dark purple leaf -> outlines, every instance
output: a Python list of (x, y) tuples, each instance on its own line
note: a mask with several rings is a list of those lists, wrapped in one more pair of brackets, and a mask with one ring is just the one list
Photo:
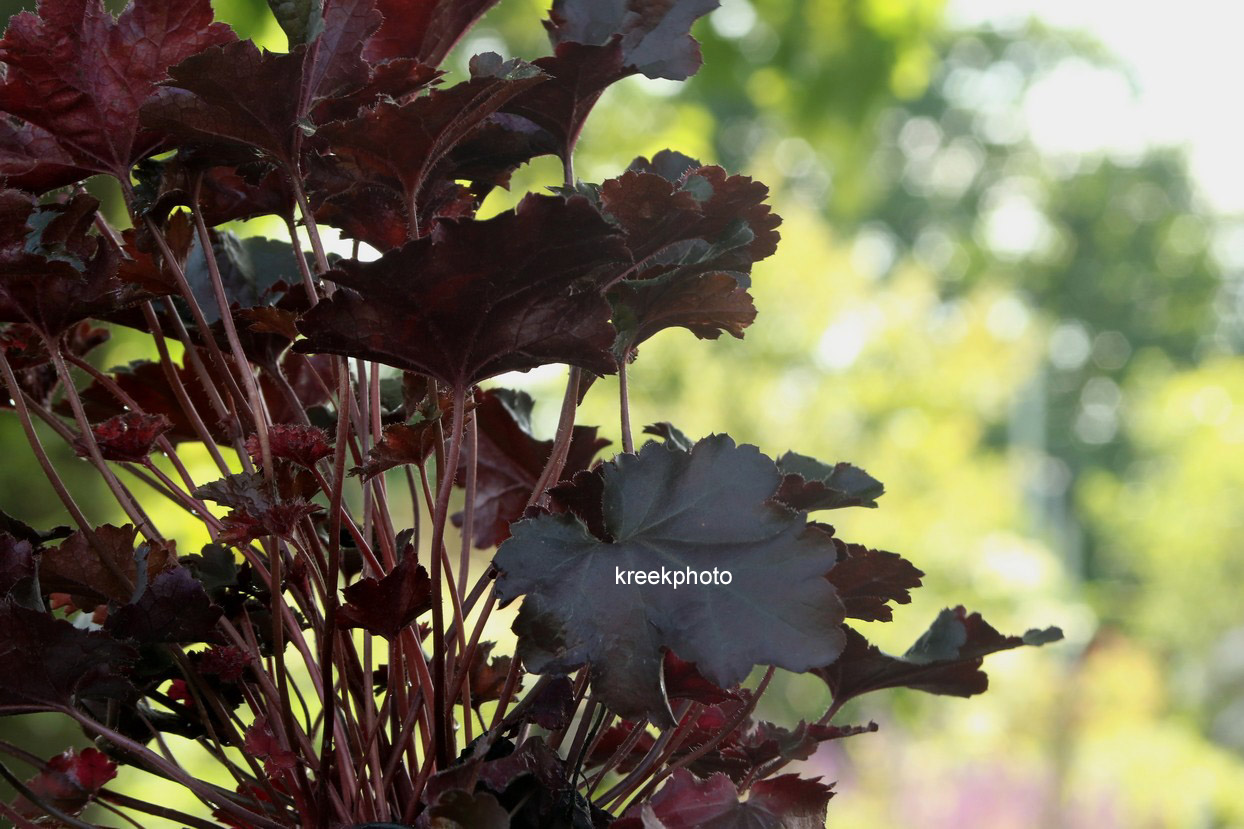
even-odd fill
[(609, 308), (592, 278), (598, 268), (626, 258), (616, 234), (585, 199), (530, 195), (514, 210), (485, 221), (443, 222), (435, 236), (418, 239), (370, 263), (344, 261), (328, 277), (346, 287), (305, 314), (298, 327), (308, 338), (294, 345), (298, 351), (360, 357), (432, 376), (453, 388), (463, 388), (494, 375), (562, 361), (600, 374), (616, 370), (608, 350), (613, 338)]
[(924, 573), (897, 554), (834, 540), (839, 550), (839, 560), (826, 577), (835, 587), (844, 605), (847, 617), (867, 621), (892, 621), (892, 609), (887, 602), (910, 603), (910, 590), (921, 586)]
[(461, 790), (448, 790), (441, 794), (431, 806), (421, 814), (415, 826), (424, 829), (510, 829), (511, 824), (509, 814), (492, 795), (485, 792), (471, 793)]
[[(382, 102), (347, 121), (333, 122), (318, 132), (356, 182), (366, 182), (389, 189), (406, 209), (408, 223), (417, 216), (431, 172), (453, 149), (509, 99), (545, 79), (544, 74), (529, 64), (515, 60), (504, 62), (495, 54), (489, 53), (472, 58), (471, 79), (444, 90), (436, 90), (403, 104)], [(451, 180), (464, 177), (457, 172), (447, 172), (444, 178)]]
[(421, 614), (430, 610), (432, 606), (431, 582), (425, 568), (418, 564), (412, 554), (403, 557), (393, 570), (379, 579), (365, 578), (345, 588), (344, 593), (347, 603), (337, 610), (337, 622), (345, 627), (361, 627), (375, 634), (394, 639)]
[(23, 607), (38, 610), (44, 609), (39, 585), (35, 554), (35, 547), (30, 540), (16, 538), (6, 532), (0, 535), (0, 600), (8, 599)]
[(636, 72), (654, 78), (684, 80), (697, 71), (701, 63), (699, 46), (690, 35), (691, 24), (718, 5), (717, 0), (670, 0), (666, 2), (575, 0), (557, 0), (545, 24), (556, 53), (534, 63), (551, 76), (551, 81), (518, 97), (506, 110), (526, 117), (546, 130), (557, 143), (560, 156), (568, 159), (590, 111), (606, 87)]
[(1004, 636), (989, 625), (977, 613), (969, 614), (961, 606), (942, 611), (932, 625), (902, 657), (888, 656), (852, 629), (846, 627), (847, 646), (837, 661), (812, 671), (827, 683), (836, 701), (844, 701), (862, 694), (886, 688), (905, 687), (934, 694), (968, 697), (984, 692), (988, 686), (988, 678), (981, 668), (983, 658), (989, 654), (1026, 645), (1041, 645), (1060, 640), (1063, 634), (1058, 628), (1034, 629), (1021, 636)]
[[(745, 678), (753, 666), (770, 664), (802, 672), (841, 652), (843, 609), (824, 575), (837, 557), (831, 540), (807, 528), (805, 516), (769, 503), (781, 479), (774, 462), (750, 446), (738, 447), (725, 435), (702, 439), (689, 454), (649, 442), (638, 455), (622, 455), (603, 465), (605, 526), (614, 542), (604, 543), (573, 515), (544, 515), (518, 522), (496, 556), (498, 596), (505, 602), (526, 594), (514, 627), (519, 636), (518, 652), (532, 672), (566, 672), (591, 664), (594, 692), (622, 717), (646, 716), (661, 726), (673, 724), (662, 680), (663, 648), (672, 649), (719, 687), (729, 687)], [(707, 574), (714, 583), (673, 585), (675, 573), (689, 580), (688, 572)]]
[(0, 639), (0, 712), (7, 708), (18, 709), (65, 705), (79, 699), (124, 699), (134, 691), (124, 674), (138, 656), (133, 649), (102, 632), (89, 632), (48, 614), (15, 605), (7, 600), (0, 600), (0, 629), (6, 632)]
[[(520, 519), (552, 450), (553, 440), (540, 441), (533, 436), (531, 422), (532, 398), (524, 392), (505, 389), (494, 389), (484, 393), (482, 401), (475, 411), (478, 434), (477, 478), (474, 511), (474, 544), (481, 549), (494, 548), (510, 536), (509, 524)], [(597, 454), (609, 441), (597, 437), (597, 427), (575, 426), (562, 475), (566, 477), (586, 468)], [(460, 486), (465, 485), (465, 456), (456, 481)], [(455, 525), (461, 526), (462, 514), (454, 516)]]
[(268, 486), (261, 472), (235, 474), (196, 488), (193, 493), (198, 498), (215, 502), (231, 508), (231, 512), (221, 519), (224, 530), (219, 537), (220, 542), (238, 545), (270, 535), (289, 539), (302, 519), (321, 509), (319, 505), (309, 503), (302, 497), (282, 497)]
[(293, 168), (313, 111), (321, 102), (357, 91), (368, 83), (372, 72), (360, 56), (365, 42), (382, 22), (372, 0), (336, 0), (327, 7), (321, 32), (313, 44), (300, 44), (288, 53), (277, 54), (259, 50), (250, 40), (212, 47), (171, 67), (163, 89), (143, 107), (141, 117), (144, 127), (162, 130), (184, 141), (209, 145), (255, 147), (288, 168)]
[[(138, 584), (151, 579), (176, 558), (171, 548), (160, 545), (150, 545), (139, 553), (134, 546), (136, 530), (131, 524), (121, 527), (103, 525), (92, 530), (100, 549), (92, 545), (81, 531), (73, 533), (58, 547), (45, 549), (41, 554), (40, 567), (41, 588), (46, 593), (65, 593), (71, 595), (79, 609), (88, 610), (107, 602), (126, 603), (130, 601)], [(144, 564), (142, 573), (137, 569), (140, 561)]]
[(64, 204), (37, 205), (29, 194), (14, 190), (0, 191), (0, 223), (5, 228), (0, 234), (0, 321), (28, 323), (49, 336), (58, 336), (75, 324), (89, 317), (100, 317), (142, 298), (136, 290), (117, 278), (118, 258), (114, 248), (89, 233), (99, 201), (85, 194), (77, 194)]
[(496, 4), (498, 0), (419, 0), (413, 3), (408, 0), (377, 0), (377, 7), (384, 16), (384, 22), (365, 47), (364, 57), (372, 62), (411, 58), (430, 66), (440, 65), (453, 47), (481, 16)]
[(726, 775), (716, 774), (702, 780), (684, 769), (678, 769), (650, 802), (632, 805), (621, 819), (613, 824), (613, 829), (823, 829), (828, 801), (833, 795), (832, 786), (819, 783), (820, 778), (803, 779), (795, 775), (785, 775), (757, 782), (749, 791), (748, 799), (742, 802), (734, 783)]
[(209, 0), (134, 0), (116, 20), (99, 0), (41, 0), (38, 15), (26, 11), (12, 18), (0, 46), (0, 59), (7, 67), (0, 90), (0, 109), (33, 125), (39, 132), (22, 134), (20, 145), (42, 166), (25, 172), (44, 189), (76, 180), (79, 169), (57, 176), (54, 169), (67, 164), (92, 172), (107, 173), (127, 182), (132, 163), (164, 148), (167, 136), (161, 130), (139, 127), (139, 110), (160, 81), (167, 77), (169, 67), (209, 47), (236, 40), (229, 26), (212, 22), (212, 8)]
[[(162, 414), (151, 415), (134, 412), (125, 412), (100, 423), (92, 425), (91, 430), (101, 454), (105, 459), (118, 462), (143, 463), (153, 450), (156, 440), (172, 428), (172, 422)], [(74, 443), (79, 455), (87, 456), (88, 452), (84, 439), (80, 438)]]
[(212, 604), (201, 583), (195, 579), (185, 567), (175, 566), (158, 573), (133, 601), (110, 612), (105, 629), (116, 638), (134, 640), (143, 644), (160, 643), (186, 644), (217, 640), (215, 626), (222, 609)]
[(884, 493), (884, 486), (861, 469), (846, 463), (838, 463), (832, 466), (793, 452), (787, 452), (777, 462), (785, 477), (776, 499), (795, 509), (810, 511), (857, 506), (876, 508), (876, 499)]

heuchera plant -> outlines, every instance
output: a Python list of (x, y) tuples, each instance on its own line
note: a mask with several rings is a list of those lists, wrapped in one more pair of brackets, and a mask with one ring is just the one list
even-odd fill
[[(845, 541), (809, 513), (875, 505), (883, 486), (860, 469), (789, 453), (775, 460), (722, 434), (692, 442), (668, 422), (645, 427), (656, 439), (634, 449), (625, 374), (641, 343), (669, 328), (740, 337), (755, 316), (748, 273), (779, 241), (764, 185), (666, 150), (597, 185), (575, 179), (571, 158), (586, 117), (607, 86), (634, 74), (682, 81), (701, 63), (690, 27), (716, 0), (556, 0), (546, 23), (554, 53), (531, 62), (475, 55), (468, 79), (448, 86), (439, 66), (493, 0), (270, 0), (290, 50), (268, 53), (213, 20), (209, 0), (134, 0), (116, 20), (95, 0), (47, 0), (13, 18), (1, 42), (0, 363), (10, 408), (72, 525), (44, 531), (0, 515), (0, 713), (58, 712), (78, 724), (96, 747), (35, 755), (2, 741), (0, 773), (20, 794), (0, 810), (15, 825), (93, 826), (78, 816), (93, 802), (139, 826), (157, 816), (189, 827), (695, 827), (822, 827), (832, 785), (780, 771), (824, 743), (877, 728), (832, 722), (846, 701), (894, 686), (965, 697), (985, 691), (984, 655), (1060, 637), (1056, 628), (1006, 637), (963, 608), (946, 609), (904, 656), (885, 655), (856, 632), (854, 621), (888, 621), (923, 575), (900, 556)], [(793, 725), (754, 721), (752, 713), (778, 668), (820, 676), (833, 696), (828, 711)], [(533, 436), (529, 395), (479, 383), (554, 362), (570, 366), (559, 425), (551, 441)], [(42, 444), (53, 433), (96, 470), (126, 517), (123, 527), (89, 521)], [(484, 198), (533, 157), (552, 154), (564, 164), (564, 185), (486, 220), (474, 217)], [(595, 427), (575, 425), (577, 405), (598, 375), (619, 374), (622, 453), (606, 459)], [(197, 815), (108, 788), (121, 764), (185, 788), (204, 805)], [(101, 322), (145, 332), (158, 358), (104, 371), (89, 356), (110, 334)], [(190, 554), (158, 527), (147, 499), (159, 496), (201, 522), (212, 542)], [(96, 175), (119, 181), (130, 221), (112, 225), (82, 183)], [(231, 786), (190, 776), (166, 736), (197, 741)], [(494, 609), (519, 600), (514, 655), (480, 638)], [(281, 219), (288, 239), (240, 238), (220, 225), (263, 215)], [(351, 258), (330, 258), (320, 236), (327, 225), (355, 242)], [(200, 446), (217, 469), (203, 481), (178, 454)], [(498, 549), (483, 576), (468, 573), (472, 546)], [(397, 526), (391, 505), (409, 500), (414, 526)], [(448, 549), (449, 523), (461, 528), (461, 548)]]

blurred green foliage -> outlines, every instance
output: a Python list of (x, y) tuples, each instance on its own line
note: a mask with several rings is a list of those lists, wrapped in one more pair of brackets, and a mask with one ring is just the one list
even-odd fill
[[(1014, 31), (947, 31), (939, 0), (725, 0), (700, 29), (706, 67), (683, 87), (631, 79), (606, 94), (584, 135), (575, 169), (585, 179), (616, 175), (633, 157), (672, 147), (771, 183), (784, 225), (780, 253), (757, 269), (754, 292), (760, 316), (743, 341), (696, 342), (684, 331), (645, 344), (630, 379), (634, 422), (673, 421), (692, 436), (724, 431), (774, 454), (787, 449), (860, 464), (888, 485), (880, 510), (833, 516), (843, 537), (858, 536), (903, 553), (928, 572), (926, 585), (890, 626), (870, 625), (869, 637), (901, 652), (943, 605), (964, 601), (1005, 630), (1060, 623), (1070, 640), (1059, 647), (1001, 656), (991, 663), (992, 691), (972, 702), (893, 695), (856, 704), (846, 715), (880, 720), (883, 730), (822, 752), (811, 763), (841, 785), (830, 816), (841, 827), (1196, 827), (1244, 825), (1244, 617), (1236, 592), (1244, 582), (1244, 471), (1244, 384), (1238, 274), (1214, 255), (1225, 221), (1201, 209), (1181, 153), (1168, 148), (1081, 154), (1051, 151), (1033, 140), (1024, 105), (1033, 89), (1068, 63), (1123, 73), (1091, 40), (1033, 25)], [(3, 418), (0, 498), (5, 509), (41, 526), (62, 521), (12, 419)], [(540, 0), (505, 0), (459, 50), (462, 59), (482, 49), (531, 58), (547, 52)], [(215, 0), (218, 15), (273, 49), (284, 46), (261, 0)], [(816, 681), (792, 677), (768, 703), (789, 716), (818, 717), (826, 694)], [(546, 159), (528, 166), (485, 209), (500, 210), (526, 189), (557, 184), (561, 168)], [(617, 436), (616, 381), (603, 380), (588, 395), (581, 419)], [(561, 374), (537, 372), (516, 380), (539, 394), (546, 428), (556, 416)], [(93, 516), (108, 519), (104, 490), (83, 474), (72, 481)], [(104, 364), (134, 359), (134, 341), (118, 336)], [(254, 222), (242, 232), (279, 232)], [(0, 15), (34, 5), (8, 2)]]

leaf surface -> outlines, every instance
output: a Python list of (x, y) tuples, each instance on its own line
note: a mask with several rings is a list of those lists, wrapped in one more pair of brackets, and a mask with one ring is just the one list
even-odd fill
[[(0, 109), (26, 121), (36, 129), (19, 137), (20, 144), (40, 166), (39, 189), (72, 182), (83, 170), (109, 174), (128, 182), (129, 168), (140, 159), (163, 148), (167, 137), (161, 130), (140, 127), (139, 110), (158, 84), (167, 77), (169, 67), (207, 48), (237, 40), (229, 26), (214, 22), (210, 0), (133, 0), (116, 20), (98, 0), (41, 0), (38, 13), (24, 12), (13, 17), (0, 44), (0, 60), (8, 66), (0, 88)], [(56, 176), (53, 168), (68, 164), (80, 169)], [(12, 148), (12, 135), (4, 143)]]
[[(567, 672), (591, 663), (594, 690), (621, 717), (645, 716), (667, 726), (673, 721), (662, 680), (663, 648), (672, 649), (720, 688), (743, 680), (754, 665), (773, 665), (802, 672), (841, 652), (843, 608), (824, 576), (837, 558), (832, 542), (821, 533), (807, 528), (805, 516), (769, 502), (781, 479), (774, 462), (751, 446), (736, 446), (728, 436), (712, 436), (685, 453), (650, 442), (638, 455), (622, 455), (602, 466), (604, 527), (613, 541), (599, 539), (573, 514), (543, 515), (517, 523), (496, 556), (498, 594), (504, 602), (527, 594), (514, 625), (523, 662), (534, 672)], [(621, 571), (658, 572), (665, 566), (672, 572), (730, 571), (730, 584), (685, 585), (676, 590), (671, 584), (619, 583)]]
[(930, 627), (902, 657), (885, 654), (854, 630), (845, 627), (847, 638), (846, 648), (836, 662), (813, 671), (828, 684), (836, 702), (846, 700), (878, 689), (904, 687), (933, 694), (967, 697), (984, 692), (988, 686), (988, 677), (981, 669), (984, 657), (990, 654), (1026, 645), (1037, 646), (1060, 640), (1063, 633), (1056, 627), (1030, 630), (1022, 636), (1004, 636), (984, 621), (978, 613), (969, 614), (961, 606), (941, 612)]
[(327, 277), (346, 287), (302, 316), (297, 327), (307, 338), (294, 345), (299, 352), (338, 354), (375, 360), (391, 366), (422, 373), (459, 389), (507, 371), (523, 371), (550, 363), (565, 362), (603, 375), (617, 368), (608, 350), (613, 338), (609, 308), (593, 278), (599, 268), (625, 259), (625, 251), (612, 228), (585, 199), (530, 195), (514, 210), (485, 221), (444, 222), (433, 237), (418, 238), (372, 262), (344, 261)]

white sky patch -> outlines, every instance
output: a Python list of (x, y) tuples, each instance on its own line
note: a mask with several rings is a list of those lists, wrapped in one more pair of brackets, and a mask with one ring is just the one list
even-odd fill
[[(1061, 109), (1055, 96), (1043, 100), (1039, 113), (1047, 140), (1070, 142), (1072, 130), (1083, 128), (1087, 137), (1123, 144), (1116, 148), (1126, 154), (1137, 138), (1154, 145), (1186, 145), (1193, 173), (1211, 208), (1228, 213), (1244, 212), (1244, 156), (1239, 147), (1244, 128), (1244, 113), (1238, 105), (1238, 79), (1244, 76), (1244, 50), (1239, 49), (1239, 37), (1244, 28), (1244, 3), (1227, 0), (1185, 0), (1177, 4), (1106, 0), (951, 0), (948, 11), (951, 24), (962, 27), (992, 24), (1001, 27), (1018, 26), (1032, 16), (1058, 28), (1084, 30), (1096, 37), (1133, 69), (1138, 94), (1132, 112), (1119, 104), (1118, 90), (1087, 78), (1083, 86), (1065, 84)], [(1106, 122), (1113, 116), (1130, 122), (1136, 131), (1130, 135)]]

